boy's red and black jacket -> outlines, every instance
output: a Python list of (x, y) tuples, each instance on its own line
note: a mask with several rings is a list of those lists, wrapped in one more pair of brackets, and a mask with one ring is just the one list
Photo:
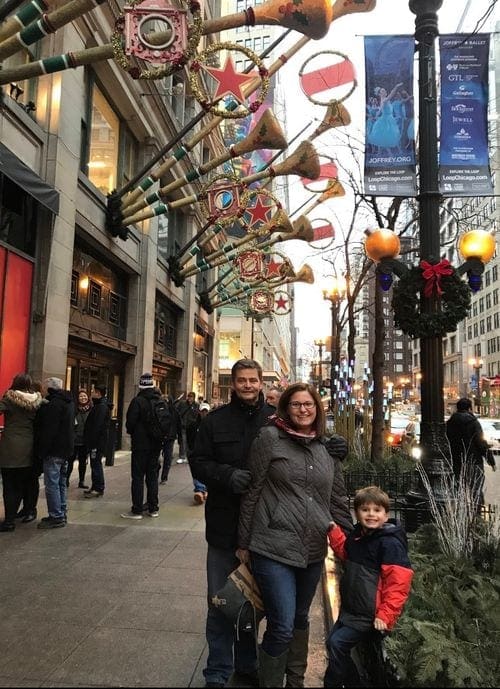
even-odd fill
[(385, 621), (390, 630), (395, 624), (409, 595), (413, 571), (408, 557), (406, 532), (393, 520), (389, 520), (383, 527), (363, 533), (361, 525), (357, 524), (353, 531), (347, 535), (337, 525), (329, 531), (329, 542), (335, 554), (344, 561), (344, 571), (340, 581), (341, 608), (339, 618), (343, 624), (359, 630), (372, 629), (375, 616)]

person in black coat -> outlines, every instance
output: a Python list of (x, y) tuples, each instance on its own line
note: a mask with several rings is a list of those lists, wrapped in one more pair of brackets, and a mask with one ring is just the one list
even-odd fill
[(55, 376), (46, 380), (47, 395), (44, 403), (39, 408), (35, 421), (35, 446), (38, 458), (43, 462), (43, 469), (45, 489), (48, 511), (48, 517), (42, 519), (38, 524), (38, 528), (43, 529), (65, 527), (67, 520), (67, 494), (66, 477), (67, 463), (74, 451), (74, 424), (75, 410), (73, 397), (71, 393), (62, 389), (63, 381)]
[(483, 434), (482, 428), (480, 423), (473, 413), (471, 401), (467, 398), (462, 398), (457, 401), (456, 410), (446, 422), (446, 433), (450, 444), (453, 472), (457, 484), (463, 481), (469, 486), (473, 499), (477, 506), (484, 503), (483, 487), (484, 483), (484, 458), (495, 469), (495, 461)]
[(144, 480), (146, 480), (148, 512), (150, 517), (159, 517), (158, 477), (159, 456), (163, 441), (153, 436), (148, 421), (148, 417), (152, 412), (152, 401), (161, 399), (161, 392), (155, 388), (151, 373), (145, 373), (140, 377), (139, 386), (139, 392), (131, 401), (126, 414), (126, 428), (131, 437), (131, 483), (132, 505), (130, 512), (122, 513), (121, 517), (131, 519), (142, 519), (143, 514)]
[(168, 405), (172, 416), (172, 422), (168, 433), (163, 443), (162, 448), (163, 462), (161, 472), (161, 477), (160, 484), (167, 484), (173, 457), (173, 449), (176, 438), (181, 442), (182, 434), (182, 429), (180, 417), (177, 408), (172, 399), (169, 395), (165, 395), (164, 398)]
[(90, 489), (84, 491), (84, 498), (94, 498), (103, 496), (105, 488), (104, 469), (103, 471), (102, 458), (106, 451), (111, 413), (110, 405), (106, 397), (107, 390), (105, 386), (101, 385), (96, 385), (92, 397), (93, 408), (90, 411), (85, 423), (83, 436), (84, 444), (90, 453), (91, 477), (91, 485)]
[(254, 635), (242, 632), (237, 640), (233, 625), (211, 601), (226, 582), (228, 575), (239, 566), (239, 561), (235, 556), (241, 496), (250, 485), (251, 475), (247, 466), (247, 458), (252, 441), (275, 409), (265, 403), (262, 391), (263, 383), (261, 366), (254, 360), (243, 359), (236, 362), (231, 370), (232, 392), (230, 403), (211, 412), (201, 422), (190, 461), (193, 477), (204, 484), (209, 491), (205, 505), (206, 537), (208, 544), (207, 564), (208, 598), (209, 604), (207, 617), (206, 634), (209, 651), (206, 667), (203, 672), (207, 686), (224, 686), (232, 672), (233, 668), (243, 681), (244, 675), (256, 677), (257, 659)]

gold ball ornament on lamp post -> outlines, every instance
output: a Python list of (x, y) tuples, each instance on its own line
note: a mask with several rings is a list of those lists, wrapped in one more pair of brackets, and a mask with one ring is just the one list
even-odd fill
[(489, 262), (495, 253), (496, 247), (496, 242), (494, 237), (489, 231), (477, 229), (469, 231), (461, 235), (458, 241), (458, 250), (465, 262), (457, 271), (460, 274), (467, 272), (469, 285), (470, 289), (476, 293), (481, 287), (481, 278), (485, 264)]

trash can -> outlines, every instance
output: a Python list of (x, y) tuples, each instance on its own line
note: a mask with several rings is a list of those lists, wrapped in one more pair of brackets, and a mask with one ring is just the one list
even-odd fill
[(118, 424), (118, 419), (114, 418), (116, 419), (111, 419), (109, 425), (107, 443), (105, 457), (105, 466), (113, 466), (116, 447)]

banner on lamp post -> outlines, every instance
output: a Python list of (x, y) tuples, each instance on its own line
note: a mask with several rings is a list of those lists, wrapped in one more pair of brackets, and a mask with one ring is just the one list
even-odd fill
[(415, 41), (413, 36), (394, 35), (396, 36), (368, 36), (364, 37), (365, 63), (365, 140), (364, 185), (365, 193), (381, 196), (416, 196), (416, 171), (413, 78), (413, 65)]
[(439, 36), (441, 83), (441, 113), (439, 171), (439, 189), (444, 196), (467, 196), (490, 195), (494, 192), (489, 163), (487, 110), (489, 94), (488, 83), (489, 34), (456, 34)]

